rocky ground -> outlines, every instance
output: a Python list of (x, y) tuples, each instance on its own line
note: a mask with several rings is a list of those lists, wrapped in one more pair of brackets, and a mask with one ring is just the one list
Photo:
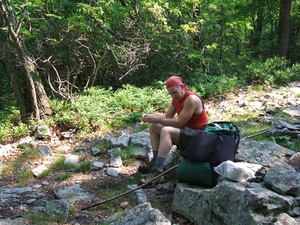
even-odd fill
[[(142, 162), (138, 160), (125, 162), (118, 177), (110, 176), (105, 173), (105, 170), (94, 170), (87, 173), (78, 173), (71, 171), (56, 171), (41, 179), (31, 178), (22, 187), (28, 189), (17, 189), (20, 185), (18, 178), (22, 170), (27, 167), (33, 168), (40, 164), (42, 160), (44, 164), (46, 159), (39, 159), (30, 158), (25, 161), (17, 172), (8, 174), (0, 178), (0, 224), (2, 219), (13, 219), (12, 224), (17, 224), (18, 219), (31, 209), (34, 203), (36, 207), (40, 207), (36, 200), (40, 199), (49, 200), (57, 198), (55, 191), (64, 187), (78, 184), (94, 197), (93, 202), (103, 200), (120, 193), (120, 190), (126, 191), (126, 185), (136, 183), (140, 177), (136, 174), (137, 168)], [(227, 95), (217, 101), (206, 101), (206, 106), (209, 116), (210, 121), (221, 121), (230, 120), (233, 118), (241, 119), (246, 121), (248, 115), (257, 115), (267, 118), (266, 112), (276, 112), (277, 109), (293, 106), (300, 105), (300, 82), (295, 82), (288, 86), (277, 89), (269, 89), (258, 91), (250, 88), (238, 90), (234, 93)], [(133, 204), (128, 196), (120, 198), (96, 207), (92, 207), (82, 213), (81, 208), (89, 204), (80, 200), (74, 202), (71, 212), (70, 220), (62, 224), (88, 224), (99, 223), (105, 220), (118, 211), (122, 211), (126, 208), (130, 208)], [(52, 136), (48, 140), (31, 142), (32, 147), (36, 147), (42, 145), (47, 145), (56, 150), (51, 158), (46, 160), (49, 165), (63, 155), (72, 154), (78, 149), (87, 149), (97, 137), (94, 134), (87, 138), (79, 139), (72, 133), (66, 138), (58, 128), (52, 131)], [(168, 218), (172, 217), (173, 224), (191, 224), (188, 220), (178, 215), (172, 214), (171, 210), (172, 194), (172, 185), (162, 190), (148, 190), (147, 193), (148, 198), (154, 208), (159, 208)], [(24, 153), (25, 149), (20, 148), (17, 140), (13, 143), (3, 143), (0, 146), (0, 160), (4, 165), (8, 162), (18, 159)], [(93, 162), (96, 161), (108, 163), (109, 157), (105, 154), (101, 154), (95, 158), (89, 151), (82, 150), (76, 154), (79, 154), (81, 160)], [(72, 172), (72, 176), (67, 179), (59, 181), (55, 178), (61, 173), (66, 173)], [(131, 134), (135, 131), (131, 128), (109, 134), (113, 136), (126, 133)], [(2, 220), (2, 225), (10, 222)], [(15, 193), (16, 189), (20, 193)], [(64, 149), (60, 148), (64, 145)]]

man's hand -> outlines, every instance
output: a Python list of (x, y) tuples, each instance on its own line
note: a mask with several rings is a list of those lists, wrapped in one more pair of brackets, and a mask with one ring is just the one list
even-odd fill
[(159, 122), (159, 119), (166, 116), (161, 115), (147, 114), (143, 114), (142, 117), (142, 121), (144, 122), (151, 123), (155, 123)]

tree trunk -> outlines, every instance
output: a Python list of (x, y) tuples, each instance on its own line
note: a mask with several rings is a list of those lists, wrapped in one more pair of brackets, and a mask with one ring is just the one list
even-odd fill
[(2, 1), (0, 4), (0, 27), (7, 27), (7, 29), (0, 29), (0, 46), (1, 50), (0, 57), (0, 61), (11, 81), (16, 97), (20, 109), (21, 119), (23, 123), (28, 123), (29, 119), (32, 118), (39, 120), (41, 116), (45, 114), (50, 115), (52, 114), (51, 106), (36, 68), (36, 66), (27, 53), (19, 38), (16, 24), (17, 23), (14, 12), (8, 11), (7, 8), (7, 1)]
[(283, 57), (287, 57), (289, 40), (290, 22), (290, 15), (292, 0), (281, 0), (280, 7), (280, 11), (278, 27), (278, 38), (277, 55)]

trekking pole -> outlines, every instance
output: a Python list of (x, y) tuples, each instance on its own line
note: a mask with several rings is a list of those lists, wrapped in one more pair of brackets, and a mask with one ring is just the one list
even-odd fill
[(161, 173), (145, 183), (131, 190), (129, 190), (118, 195), (114, 196), (110, 198), (93, 204), (86, 206), (82, 208), (81, 209), (81, 210), (85, 210), (99, 205), (113, 200), (126, 195), (135, 191), (141, 188), (142, 188), (152, 182), (156, 180), (167, 173), (177, 168), (179, 166), (177, 165), (174, 166)]

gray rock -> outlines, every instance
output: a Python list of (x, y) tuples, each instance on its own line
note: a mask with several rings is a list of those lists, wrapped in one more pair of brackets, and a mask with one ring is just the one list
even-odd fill
[[(135, 202), (139, 204), (143, 203), (148, 202), (147, 195), (143, 190), (144, 189), (139, 189), (137, 190), (132, 193), (131, 194), (131, 199)], [(138, 187), (138, 185), (134, 184), (133, 185), (129, 185), (127, 186), (129, 190), (132, 190)]]
[(94, 195), (85, 191), (79, 184), (74, 184), (76, 185), (69, 186), (62, 189), (59, 189), (55, 191), (54, 192), (58, 198), (62, 199), (66, 199), (69, 203), (73, 203), (76, 201), (80, 200), (86, 202), (91, 202), (97, 199)]
[(283, 194), (295, 196), (300, 196), (300, 173), (296, 172), (296, 170), (291, 166), (285, 165), (287, 166), (277, 166), (269, 169), (264, 178), (264, 180), (265, 184), (271, 187), (271, 189), (280, 194)]
[(100, 149), (96, 147), (92, 147), (91, 149), (92, 155), (96, 156), (100, 154), (101, 152), (101, 150)]
[(143, 132), (138, 132), (140, 133), (136, 133), (131, 136), (131, 144), (133, 148), (133, 155), (136, 157), (146, 161), (150, 161), (151, 160), (150, 155), (152, 151), (151, 150), (150, 136), (149, 133)]
[(294, 154), (289, 160), (289, 164), (295, 168), (299, 173), (300, 171), (300, 152), (298, 152)]
[(296, 105), (296, 106), (291, 107), (284, 110), (282, 111), (285, 113), (289, 115), (294, 116), (300, 117), (300, 105)]
[(131, 137), (127, 135), (123, 135), (119, 137), (118, 137), (116, 141), (113, 144), (114, 147), (127, 148), (129, 145)]
[(47, 145), (42, 145), (38, 147), (37, 148), (37, 149), (41, 154), (44, 158), (48, 158), (48, 159), (52, 157), (52, 149)]
[(295, 201), (292, 197), (286, 196), (282, 196), (264, 188), (261, 184), (253, 184), (237, 183), (226, 180), (222, 180), (216, 187), (211, 190), (209, 189), (197, 188), (184, 184), (178, 184), (175, 191), (172, 207), (173, 211), (182, 215), (189, 219), (196, 224), (210, 225), (251, 224), (265, 224), (270, 222), (278, 212), (282, 212), (287, 211), (294, 206)]
[(268, 165), (266, 166), (272, 167), (276, 165), (280, 165), (287, 164), (289, 160), (290, 157), (296, 153), (295, 151), (285, 148), (277, 144), (271, 142), (263, 141), (255, 141), (247, 139), (241, 139), (240, 142), (238, 149), (238, 153), (236, 156), (236, 160), (239, 161), (246, 162), (263, 165)]
[(50, 128), (48, 126), (44, 125), (39, 125), (41, 126), (38, 126), (34, 135), (36, 139), (48, 139), (51, 135)]
[(32, 168), (32, 173), (37, 177), (41, 175), (43, 172), (48, 170), (48, 168), (43, 164), (39, 166), (33, 169)]
[(0, 224), (3, 225), (25, 225), (25, 222), (23, 218), (17, 218), (15, 219), (0, 219)]
[(63, 216), (65, 218), (67, 218), (69, 214), (69, 209), (70, 209), (68, 201), (64, 199), (60, 199), (62, 200), (53, 200), (47, 203), (46, 208), (47, 211), (52, 213), (56, 215)]
[(298, 136), (300, 133), (300, 126), (298, 125), (294, 125), (280, 119), (273, 122), (272, 127), (271, 135), (275, 137), (285, 136), (289, 136), (292, 138), (297, 138), (297, 134)]
[(104, 167), (104, 163), (102, 162), (93, 162), (92, 166), (92, 170), (98, 170)]
[(112, 167), (116, 167), (118, 168), (122, 166), (123, 164), (120, 154), (121, 149), (119, 148), (116, 148), (108, 150), (108, 154), (110, 155), (110, 162), (109, 166)]
[(120, 168), (108, 167), (107, 170), (107, 174), (114, 177), (118, 177), (119, 173), (121, 172), (122, 168)]
[(287, 214), (286, 213), (282, 213), (276, 217), (272, 222), (271, 225), (295, 225), (300, 224), (300, 219), (297, 219), (293, 218)]
[(111, 223), (111, 225), (171, 225), (171, 222), (157, 209), (152, 208), (149, 202), (145, 202), (147, 203), (140, 204), (136, 206), (129, 210), (126, 210), (123, 217), (116, 222)]
[(78, 155), (68, 154), (66, 155), (65, 156), (65, 162), (63, 163), (67, 164), (71, 164), (78, 165), (79, 163), (79, 157)]

